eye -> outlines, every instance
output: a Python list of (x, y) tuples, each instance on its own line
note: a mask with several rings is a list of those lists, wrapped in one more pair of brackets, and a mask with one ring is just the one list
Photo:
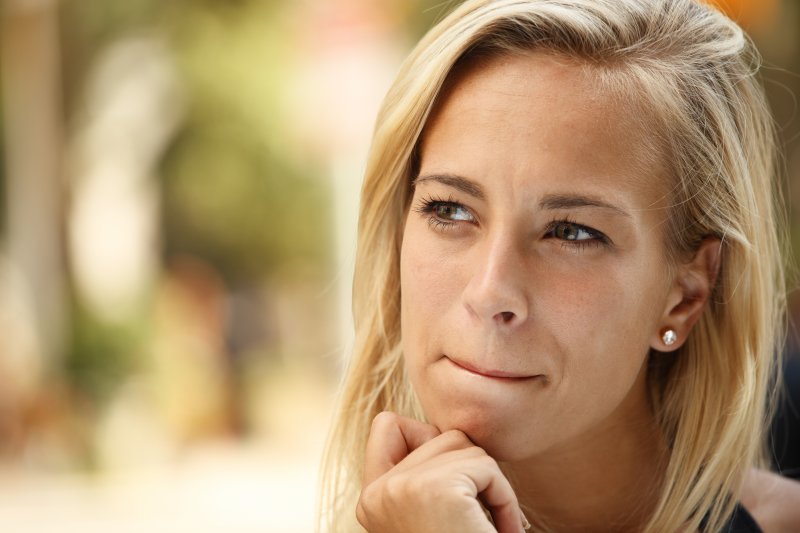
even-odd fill
[(545, 235), (546, 238), (554, 238), (562, 242), (563, 245), (570, 246), (609, 245), (611, 240), (601, 232), (592, 228), (566, 220), (559, 220), (551, 222)]
[(556, 224), (552, 231), (554, 237), (562, 240), (573, 241), (579, 241), (591, 239), (595, 237), (594, 233), (583, 226), (572, 223), (561, 222)]
[(468, 208), (450, 199), (446, 200), (429, 197), (422, 200), (414, 210), (427, 218), (429, 225), (438, 230), (445, 230), (452, 229), (460, 223), (474, 223), (476, 220)]
[(455, 221), (474, 221), (474, 219), (470, 213), (464, 207), (459, 204), (451, 202), (433, 202), (430, 208), (430, 212), (442, 220)]

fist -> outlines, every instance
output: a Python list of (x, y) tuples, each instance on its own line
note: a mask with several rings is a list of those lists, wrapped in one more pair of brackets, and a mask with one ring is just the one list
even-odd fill
[(453, 430), (442, 433), (435, 427), (387, 411), (375, 416), (367, 445), (362, 489), (356, 512), (359, 523), (370, 533), (423, 533), (427, 532), (490, 533), (522, 533), (525, 520), (511, 486), (494, 459), (474, 443), (461, 431)]

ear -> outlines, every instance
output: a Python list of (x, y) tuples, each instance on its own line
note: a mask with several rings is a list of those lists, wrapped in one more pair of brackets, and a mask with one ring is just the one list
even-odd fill
[[(653, 349), (664, 352), (670, 352), (678, 349), (683, 345), (696, 321), (700, 318), (716, 283), (721, 261), (721, 241), (715, 237), (707, 237), (702, 241), (693, 258), (688, 262), (680, 265), (666, 300), (666, 305), (658, 331), (654, 332), (650, 344)], [(675, 334), (675, 341), (668, 345), (662, 337), (667, 330), (672, 330)]]

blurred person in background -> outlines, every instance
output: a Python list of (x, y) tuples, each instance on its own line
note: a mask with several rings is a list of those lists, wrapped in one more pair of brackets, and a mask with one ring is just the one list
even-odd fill
[(775, 133), (758, 77), (759, 55), (738, 25), (713, 9), (692, 0), (558, 1), (468, 0), (429, 32), (403, 67), (379, 114), (362, 194), (353, 304), (356, 337), (325, 459), (321, 521), (332, 531), (357, 531), (356, 518), (367, 531), (519, 531), (530, 524), (543, 531), (792, 531), (800, 529), (800, 485), (766, 471), (765, 427), (771, 411), (770, 388), (777, 373), (785, 299)]

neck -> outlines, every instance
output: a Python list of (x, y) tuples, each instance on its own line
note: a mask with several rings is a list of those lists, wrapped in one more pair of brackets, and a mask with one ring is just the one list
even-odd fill
[(651, 515), (657, 503), (668, 453), (659, 429), (652, 415), (647, 410), (634, 417), (628, 412), (624, 423), (609, 422), (572, 443), (523, 461), (503, 465), (513, 483), (523, 509), (531, 520), (549, 525), (559, 532), (626, 531), (641, 531)]

